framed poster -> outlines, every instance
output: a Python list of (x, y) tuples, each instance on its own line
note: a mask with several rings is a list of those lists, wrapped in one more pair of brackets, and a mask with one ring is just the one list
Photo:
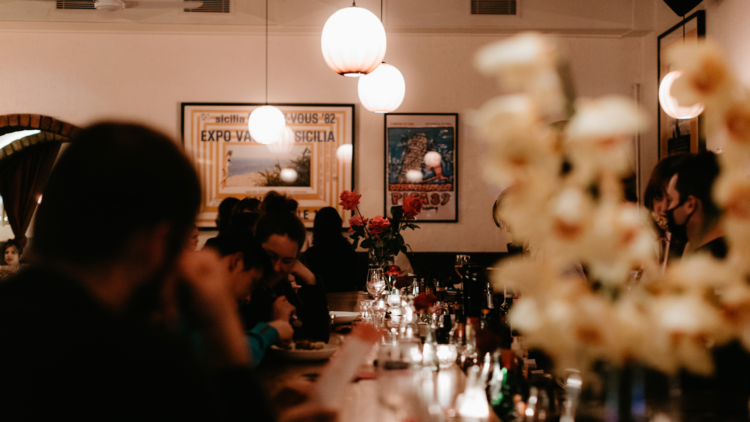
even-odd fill
[(422, 200), (423, 206), (418, 218), (418, 223), (431, 222), (458, 222), (458, 216), (458, 113), (419, 114), (413, 113), (390, 113), (385, 115), (385, 215), (390, 216), (390, 206), (403, 205), (403, 198), (408, 195), (418, 197)]
[[(659, 159), (679, 153), (695, 153), (706, 150), (706, 144), (703, 126), (703, 114), (691, 119), (675, 119), (667, 115), (658, 104), (659, 148)], [(672, 70), (666, 56), (666, 52), (670, 46), (676, 43), (694, 42), (699, 38), (705, 37), (705, 11), (701, 10), (693, 14), (663, 33), (658, 38), (658, 82), (660, 87), (662, 79)]]
[[(214, 228), (219, 204), (227, 197), (243, 198), (250, 197), (261, 199), (268, 192), (274, 190), (285, 193), (299, 202), (298, 215), (308, 228), (312, 227), (316, 212), (321, 208), (330, 206), (336, 208), (344, 221), (348, 221), (348, 216), (338, 204), (340, 192), (353, 188), (354, 104), (273, 104), (285, 114), (287, 129), (280, 141), (268, 145), (257, 143), (251, 138), (248, 128), (248, 117), (253, 110), (266, 104), (208, 103), (182, 103), (182, 133), (184, 149), (195, 165), (201, 180), (202, 200), (197, 223), (199, 227)], [(337, 151), (344, 145), (351, 145), (343, 148), (337, 158)]]

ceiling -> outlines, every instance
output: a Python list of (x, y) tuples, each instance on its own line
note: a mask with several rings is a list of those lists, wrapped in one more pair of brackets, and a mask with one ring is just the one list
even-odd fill
[[(470, 15), (470, 0), (382, 0), (357, 0), (357, 6), (366, 8), (379, 16), (383, 10), (382, 19), (388, 33), (429, 33), (440, 34), (511, 33), (523, 30), (536, 30), (541, 32), (578, 35), (619, 36), (641, 35), (650, 31), (654, 0), (518, 0), (519, 16)], [(154, 31), (203, 32), (207, 31), (230, 32), (263, 32), (265, 19), (265, 0), (231, 0), (231, 14), (185, 13), (178, 9), (131, 9), (115, 12), (103, 12), (88, 10), (56, 10), (54, 0), (0, 0), (0, 20), (11, 24), (4, 24), (2, 30), (30, 29), (39, 30), (74, 29), (79, 30)], [(273, 33), (319, 33), (329, 16), (339, 9), (352, 5), (348, 0), (268, 0), (269, 30)]]

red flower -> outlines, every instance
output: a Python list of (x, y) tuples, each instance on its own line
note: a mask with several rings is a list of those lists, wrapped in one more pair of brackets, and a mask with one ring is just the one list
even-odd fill
[(411, 196), (405, 196), (403, 205), (402, 209), (404, 213), (404, 218), (408, 220), (414, 219), (420, 212), (423, 204), (420, 198)]
[(408, 287), (412, 285), (412, 281), (410, 277), (405, 276), (403, 277), (398, 277), (394, 285), (397, 289), (403, 288), (404, 287)]
[(414, 306), (417, 311), (425, 310), (429, 310), (437, 301), (436, 296), (432, 295), (427, 295), (424, 293), (420, 293), (414, 300)]
[(353, 189), (351, 193), (347, 190), (343, 191), (340, 196), (341, 202), (339, 203), (345, 210), (352, 211), (356, 208), (359, 203), (359, 199), (362, 195), (356, 195), (356, 189)]
[(385, 275), (390, 277), (399, 275), (401, 273), (400, 268), (400, 267), (396, 265), (393, 265), (389, 266), (385, 274)]
[(370, 221), (368, 226), (369, 230), (372, 235), (379, 235), (385, 231), (389, 228), (391, 223), (388, 219), (384, 219), (383, 217), (378, 215), (371, 220)]
[(350, 227), (349, 232), (354, 232), (353, 226), (361, 226), (366, 225), (369, 220), (369, 219), (358, 216), (353, 216), (355, 217), (350, 218), (349, 223)]

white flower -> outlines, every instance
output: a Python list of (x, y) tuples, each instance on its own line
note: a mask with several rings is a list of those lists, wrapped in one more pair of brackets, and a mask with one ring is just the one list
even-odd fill
[(682, 106), (691, 106), (697, 103), (702, 103), (706, 105), (706, 109), (714, 113), (721, 113), (721, 110), (733, 102), (736, 83), (727, 66), (718, 46), (713, 42), (705, 40), (694, 42), (677, 43), (667, 50), (667, 59), (671, 70), (678, 70), (682, 72), (681, 76), (674, 81), (670, 93), (678, 102)]
[(552, 42), (538, 34), (530, 33), (525, 33), (489, 45), (481, 49), (475, 57), (475, 63), (478, 70), (485, 75), (497, 77), (499, 85), (504, 89), (513, 91), (522, 90), (531, 95), (542, 113), (546, 116), (560, 118), (565, 105), (565, 99), (560, 78), (556, 66), (557, 56), (556, 49)]
[(583, 175), (583, 179), (592, 178), (602, 171), (610, 172), (620, 175), (625, 175), (631, 171), (631, 152), (630, 141), (634, 135), (646, 127), (647, 120), (645, 116), (630, 99), (618, 97), (606, 97), (598, 100), (579, 101), (576, 114), (566, 128), (566, 138), (565, 149), (569, 152), (575, 170)]

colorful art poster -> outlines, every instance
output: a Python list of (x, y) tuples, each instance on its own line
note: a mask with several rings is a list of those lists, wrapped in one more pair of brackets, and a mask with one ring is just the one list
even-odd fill
[(214, 228), (220, 202), (228, 197), (242, 198), (249, 197), (262, 199), (266, 193), (273, 190), (287, 194), (299, 202), (298, 215), (307, 227), (311, 228), (317, 211), (324, 207), (335, 207), (346, 222), (350, 216), (338, 204), (340, 191), (353, 189), (352, 161), (354, 144), (354, 104), (275, 104), (285, 115), (287, 128), (279, 141), (266, 145), (254, 141), (248, 130), (248, 117), (260, 104), (182, 103), (182, 132), (184, 149), (195, 165), (201, 180), (202, 200), (197, 223), (199, 227)]
[(457, 144), (458, 140), (458, 114), (402, 114), (394, 113), (385, 115), (385, 154), (386, 160), (385, 183), (385, 203), (386, 215), (390, 216), (390, 208), (395, 205), (402, 205), (404, 196), (413, 196), (421, 199), (423, 206), (417, 222), (458, 222), (457, 198), (458, 194)]

